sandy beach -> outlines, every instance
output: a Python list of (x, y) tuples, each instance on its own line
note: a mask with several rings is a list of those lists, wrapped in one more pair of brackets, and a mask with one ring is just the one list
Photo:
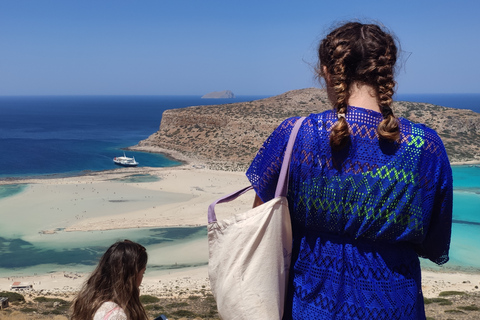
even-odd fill
[[(232, 172), (208, 170), (196, 165), (184, 165), (179, 167), (167, 168), (125, 168), (73, 177), (45, 179), (0, 180), (0, 184), (28, 184), (25, 190), (15, 195), (0, 199), (0, 205), (2, 212), (14, 214), (16, 218), (1, 224), (0, 231), (4, 236), (9, 234), (11, 224), (21, 222), (29, 233), (50, 233), (63, 232), (67, 237), (69, 233), (100, 230), (153, 227), (189, 226), (205, 226), (207, 222), (207, 208), (210, 203), (221, 196), (247, 186), (248, 182), (243, 172)], [(197, 267), (157, 271), (147, 271), (141, 288), (142, 294), (150, 294), (158, 296), (177, 296), (190, 292), (209, 289), (207, 265)], [(22, 276), (7, 276), (0, 279), (0, 291), (9, 291), (12, 283), (16, 281), (33, 284), (32, 295), (50, 295), (61, 294), (70, 295), (80, 288), (88, 274), (78, 272), (57, 272)], [(425, 297), (437, 297), (440, 292), (449, 290), (469, 292), (479, 292), (480, 274), (472, 273), (424, 271), (422, 283)], [(219, 219), (249, 208), (253, 200), (253, 191), (228, 204), (217, 205), (217, 215)], [(199, 241), (176, 248), (170, 248), (171, 252), (188, 256), (202, 255), (208, 257), (207, 241)], [(127, 179), (141, 175), (156, 178), (143, 182)], [(36, 212), (35, 217), (31, 217), (30, 212)]]

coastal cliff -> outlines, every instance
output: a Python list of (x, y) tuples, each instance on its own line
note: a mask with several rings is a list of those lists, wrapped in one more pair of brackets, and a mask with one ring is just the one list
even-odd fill
[[(218, 105), (201, 106), (167, 110), (163, 113), (159, 130), (133, 148), (139, 150), (159, 150), (181, 158), (189, 159), (204, 164), (211, 169), (245, 170), (266, 138), (284, 119), (293, 116), (304, 116), (331, 108), (325, 90), (313, 88), (290, 91), (280, 95), (255, 101)], [(480, 114), (469, 110), (454, 109), (425, 103), (395, 102), (393, 108), (396, 115), (418, 123), (424, 123), (438, 132), (444, 143), (451, 162), (458, 162), (480, 160)]]

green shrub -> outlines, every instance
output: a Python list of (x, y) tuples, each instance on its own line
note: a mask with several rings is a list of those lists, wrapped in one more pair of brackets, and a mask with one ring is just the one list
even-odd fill
[(156, 304), (152, 304), (145, 306), (145, 310), (150, 311), (163, 311), (164, 309), (164, 307)]
[(52, 303), (57, 302), (61, 304), (70, 304), (67, 301), (59, 298), (49, 298), (42, 296), (32, 299), (35, 301), (41, 303), (47, 303), (51, 302)]
[(197, 315), (193, 312), (186, 310), (179, 310), (172, 312), (172, 315), (179, 317), (196, 317)]
[(143, 305), (144, 304), (156, 303), (160, 301), (160, 299), (154, 296), (148, 295), (141, 295), (140, 297), (140, 301)]
[(173, 303), (166, 305), (167, 308), (176, 308), (188, 306), (188, 303), (184, 302), (177, 302)]
[(9, 292), (3, 291), (4, 292), (0, 292), (0, 297), (7, 297), (9, 300), (9, 302), (24, 302), (25, 300), (24, 296), (18, 293), (13, 292)]
[(455, 291), (444, 291), (439, 294), (440, 297), (446, 296), (459, 295), (463, 295), (467, 294), (465, 292)]
[(441, 305), (450, 305), (453, 303), (447, 299), (443, 298), (424, 298), (424, 304), (439, 303)]
[(460, 310), (452, 309), (448, 310), (443, 311), (446, 313), (460, 314), (464, 314), (466, 313)]
[(474, 305), (469, 305), (471, 306), (460, 306), (456, 308), (467, 311), (476, 311), (480, 310), (480, 308)]

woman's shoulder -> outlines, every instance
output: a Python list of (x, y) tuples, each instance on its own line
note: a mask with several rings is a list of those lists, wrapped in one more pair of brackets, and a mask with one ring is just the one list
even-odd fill
[(419, 123), (415, 123), (401, 117), (401, 130), (402, 134), (401, 139), (403, 144), (407, 146), (408, 148), (421, 149), (426, 157), (437, 159), (442, 158), (448, 162), (448, 158), (445, 147), (442, 140), (436, 131), (424, 124)]
[(302, 117), (298, 116), (293, 116), (295, 117), (291, 117), (284, 119), (278, 127), (279, 128), (276, 128), (281, 130), (289, 128), (289, 129), (293, 128), (293, 127), (298, 120), (299, 119)]
[(441, 138), (435, 130), (422, 123), (415, 123), (407, 119), (403, 118), (399, 118), (401, 123), (401, 129), (404, 134), (407, 138), (413, 139), (417, 139), (427, 140), (431, 143), (442, 144)]
[(312, 113), (306, 117), (309, 119), (313, 119), (311, 120), (318, 119), (329, 119), (333, 117), (336, 117), (336, 115), (332, 109), (329, 109), (319, 113)]
[(268, 144), (269, 144), (273, 142), (278, 143), (278, 141), (287, 140), (293, 128), (300, 117), (299, 116), (295, 116), (286, 119), (281, 122), (272, 133), (269, 138), (264, 142)]
[[(306, 118), (304, 122), (309, 122), (316, 123), (322, 120), (328, 120), (333, 117), (332, 116), (332, 110), (328, 110), (321, 113), (313, 113), (306, 116), (303, 116), (304, 117)], [(290, 117), (283, 120), (279, 126), (277, 127), (277, 131), (291, 130), (294, 126), (295, 124), (302, 116), (293, 116), (295, 117)]]
[(124, 311), (119, 305), (114, 302), (111, 301), (107, 301), (102, 304), (98, 309), (95, 314), (93, 320), (125, 320), (128, 318), (127, 317)]

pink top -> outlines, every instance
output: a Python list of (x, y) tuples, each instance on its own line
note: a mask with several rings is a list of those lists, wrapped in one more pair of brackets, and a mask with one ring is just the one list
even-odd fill
[(127, 320), (127, 316), (122, 308), (114, 302), (108, 301), (109, 302), (104, 302), (96, 312), (93, 318), (93, 320)]

